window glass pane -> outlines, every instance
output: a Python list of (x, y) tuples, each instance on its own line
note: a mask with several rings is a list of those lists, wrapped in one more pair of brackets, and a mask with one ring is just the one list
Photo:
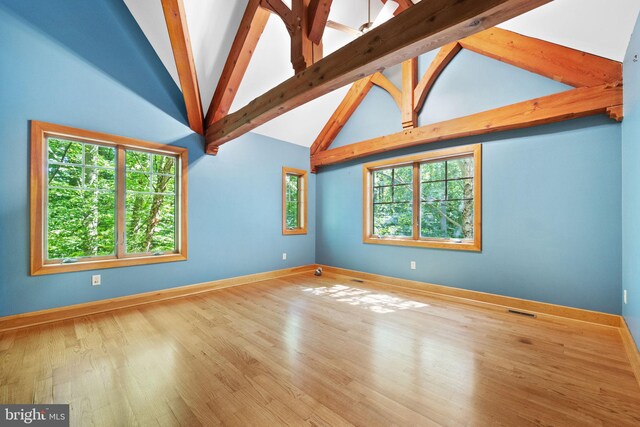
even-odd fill
[(420, 168), (422, 181), (430, 181), (445, 180), (445, 164), (444, 160), (439, 162), (435, 162), (423, 163)]
[(175, 237), (175, 206), (176, 200), (175, 196), (167, 196), (155, 194), (127, 194), (126, 201), (126, 253), (149, 253), (172, 252), (176, 250)]
[(473, 200), (474, 196), (473, 181), (473, 157), (462, 158), (444, 161), (430, 162), (421, 164), (421, 192), (420, 227), (421, 237), (449, 239), (473, 239)]
[(126, 150), (126, 198), (125, 202), (126, 248), (126, 253), (156, 253), (173, 252), (177, 250), (176, 239), (176, 161), (175, 157), (160, 155), (153, 155), (132, 150)]
[(287, 174), (286, 177), (286, 193), (287, 201), (298, 201), (299, 181), (299, 176), (295, 175)]
[(405, 184), (403, 185), (392, 186), (393, 192), (393, 202), (412, 202), (413, 193), (412, 184)]
[(381, 237), (412, 237), (412, 224), (413, 218), (412, 203), (407, 202), (405, 203), (374, 204), (373, 211), (373, 235)]
[(455, 201), (453, 202), (443, 201), (441, 202), (423, 202), (421, 208), (421, 236), (428, 238), (465, 239), (473, 239), (473, 201)]
[(421, 196), (423, 201), (444, 200), (445, 196), (446, 182), (443, 181), (439, 182), (431, 182), (423, 183), (421, 190), (422, 194)]
[(374, 171), (373, 176), (373, 235), (381, 237), (411, 237), (413, 229), (412, 225), (413, 219), (413, 165)]
[(46, 224), (46, 259), (53, 260), (71, 258), (114, 255), (115, 251), (115, 148), (48, 137), (47, 144), (48, 148)]
[(161, 175), (153, 175), (152, 186), (153, 192), (158, 193), (166, 193), (175, 194), (175, 176)]
[(386, 169), (384, 170), (380, 170), (374, 171), (374, 186), (392, 185), (392, 169)]
[(450, 200), (473, 199), (473, 182), (472, 178), (468, 178), (464, 179), (460, 179), (447, 182), (447, 199)]
[(82, 164), (83, 147), (82, 143), (63, 140), (52, 138), (48, 138), (48, 158), (50, 162), (58, 162), (65, 163)]
[(446, 209), (447, 215), (450, 219), (447, 223), (447, 236), (454, 239), (473, 239), (473, 203), (470, 201), (452, 201), (446, 203)]
[(100, 168), (89, 167), (85, 167), (84, 174), (85, 172), (84, 180), (86, 188), (96, 189), (111, 190), (115, 190), (115, 170), (104, 169)]
[(157, 155), (153, 155), (153, 173), (168, 174), (175, 175), (175, 168), (176, 158), (169, 156)]
[(400, 184), (409, 184), (413, 182), (413, 166), (407, 166), (403, 167), (393, 168), (393, 185)]
[(452, 160), (447, 161), (447, 178), (450, 179), (460, 178), (473, 177), (473, 160), (471, 157), (463, 158)]
[(113, 168), (115, 167), (116, 150), (112, 147), (99, 146), (97, 145), (85, 144), (85, 165), (90, 165), (102, 167)]
[(54, 259), (113, 255), (115, 248), (115, 192), (110, 192), (75, 190), (50, 188), (48, 192), (47, 215), (47, 259)]
[(136, 171), (151, 172), (151, 155), (147, 153), (129, 150), (126, 150), (126, 169), (129, 171)]
[(300, 187), (300, 176), (292, 174), (287, 174), (286, 177), (286, 228), (289, 229), (301, 228), (300, 213), (299, 193)]
[(82, 166), (67, 166), (55, 164), (50, 164), (48, 170), (48, 183), (50, 187), (80, 188), (82, 188)]
[(150, 184), (151, 180), (151, 176), (150, 174), (134, 172), (126, 172), (126, 191), (146, 192), (150, 192), (151, 190)]
[(300, 228), (299, 219), (299, 206), (298, 202), (289, 202), (288, 200), (286, 208), (286, 228), (291, 229)]
[(421, 202), (421, 236), (429, 238), (446, 238), (446, 218), (442, 214), (441, 207), (441, 202)]
[(374, 188), (374, 203), (388, 203), (393, 201), (392, 198), (393, 193), (392, 188), (393, 187), (388, 186), (390, 187), (380, 187)]

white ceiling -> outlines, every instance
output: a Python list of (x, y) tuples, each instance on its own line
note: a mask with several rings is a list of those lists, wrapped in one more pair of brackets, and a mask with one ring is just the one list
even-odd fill
[[(640, 0), (555, 0), (541, 7), (502, 24), (503, 28), (612, 59), (622, 61), (640, 8)], [(248, 0), (184, 0), (186, 13), (204, 110), (206, 113)], [(255, 98), (293, 75), (290, 59), (289, 37), (281, 20), (272, 15), (260, 40), (233, 104), (232, 111), (239, 109)], [(283, 115), (257, 128), (254, 132), (304, 146), (310, 146), (349, 88), (344, 87)], [(179, 86), (179, 81), (163, 14), (160, 0), (124, 0), (136, 20), (170, 74)], [(367, 0), (334, 0), (329, 19), (357, 28), (367, 20)], [(325, 56), (352, 40), (353, 37), (327, 27), (323, 43)], [(372, 16), (376, 16), (383, 4), (377, 0), (372, 0)]]

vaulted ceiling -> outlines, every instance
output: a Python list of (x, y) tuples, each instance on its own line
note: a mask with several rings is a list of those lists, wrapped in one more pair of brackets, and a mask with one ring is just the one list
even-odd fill
[[(499, 27), (622, 62), (636, 18), (640, 9), (640, 0), (556, 0), (539, 8), (504, 23)], [(248, 0), (184, 0), (185, 8), (204, 112), (208, 108)], [(230, 111), (236, 110), (294, 74), (290, 60), (290, 38), (281, 19), (269, 19)], [(310, 146), (348, 90), (347, 86), (295, 109), (257, 128), (254, 132), (304, 146)], [(160, 0), (124, 0), (128, 7), (170, 74), (179, 86), (179, 80)], [(331, 9), (330, 20), (356, 28), (367, 21), (367, 0), (335, 0)], [(352, 36), (328, 27), (323, 38), (325, 56), (353, 40)], [(371, 14), (375, 17), (382, 7), (380, 0), (371, 0)], [(386, 72), (393, 81), (399, 74), (398, 69), (391, 69)]]

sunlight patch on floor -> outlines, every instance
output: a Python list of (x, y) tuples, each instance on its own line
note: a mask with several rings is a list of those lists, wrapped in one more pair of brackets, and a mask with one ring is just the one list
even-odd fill
[(384, 314), (402, 310), (427, 307), (427, 304), (385, 294), (378, 293), (368, 290), (351, 287), (344, 285), (334, 285), (330, 287), (323, 287), (305, 288), (302, 290), (316, 296), (321, 296), (335, 298), (337, 301), (346, 303), (355, 306), (359, 306), (365, 309), (378, 313)]

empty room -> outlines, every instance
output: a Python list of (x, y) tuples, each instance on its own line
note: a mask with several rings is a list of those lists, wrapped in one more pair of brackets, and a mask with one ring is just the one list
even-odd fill
[(0, 0), (0, 175), (0, 426), (640, 426), (640, 0)]

